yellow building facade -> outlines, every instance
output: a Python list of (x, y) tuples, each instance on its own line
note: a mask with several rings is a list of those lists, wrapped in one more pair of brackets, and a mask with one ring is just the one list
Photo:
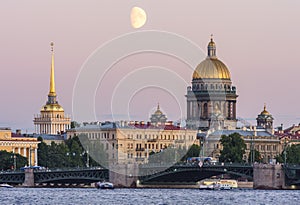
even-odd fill
[(57, 95), (56, 94), (55, 86), (54, 67), (54, 58), (53, 43), (51, 43), (51, 50), (52, 54), (51, 61), (50, 84), (50, 88), (48, 96), (48, 99), (45, 105), (41, 108), (40, 113), (40, 114), (34, 116), (34, 120), (35, 132), (37, 134), (50, 134), (54, 135), (59, 134), (66, 131), (66, 130), (70, 128), (71, 120), (69, 116), (65, 115), (63, 107), (60, 105), (56, 99)]
[(165, 149), (170, 147), (174, 148), (187, 150), (194, 144), (199, 144), (197, 137), (197, 130), (192, 130), (182, 129), (167, 122), (162, 126), (153, 126), (143, 122), (107, 122), (103, 124), (90, 124), (74, 129), (68, 130), (67, 133), (68, 138), (85, 135), (92, 145), (98, 142), (102, 144), (105, 151), (110, 162), (117, 164), (124, 164), (136, 163), (140, 164), (147, 163), (150, 153), (158, 153)]
[(21, 135), (14, 135), (12, 138), (12, 133), (10, 128), (0, 128), (0, 150), (4, 150), (8, 152), (16, 153), (28, 158), (28, 162), (27, 166), (39, 165), (38, 164), (38, 159), (37, 152), (39, 141), (38, 142), (36, 138), (25, 137)]

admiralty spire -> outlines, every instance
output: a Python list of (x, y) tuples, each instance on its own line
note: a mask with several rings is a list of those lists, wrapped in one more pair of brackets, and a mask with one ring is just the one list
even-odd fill
[(56, 98), (57, 97), (55, 87), (54, 63), (54, 45), (55, 44), (51, 43), (51, 56), (50, 79), (50, 87), (48, 97), (48, 99), (45, 105), (41, 108), (40, 113), (34, 117), (35, 133), (40, 134), (60, 134), (70, 128), (70, 117), (69, 117), (64, 114), (64, 110), (63, 108), (58, 102)]

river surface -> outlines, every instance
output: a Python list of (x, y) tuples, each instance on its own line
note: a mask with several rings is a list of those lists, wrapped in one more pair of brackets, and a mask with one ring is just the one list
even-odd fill
[(192, 189), (126, 189), (100, 190), (93, 188), (11, 188), (13, 189), (0, 188), (0, 204), (40, 204), (38, 205), (47, 204), (100, 204), (107, 205), (111, 204), (116, 205), (120, 204), (124, 205), (131, 204), (139, 204), (143, 205), (152, 204), (166, 205), (173, 204), (181, 204), (185, 205), (190, 204), (209, 204), (213, 205), (218, 204), (238, 204), (242, 205), (247, 204), (254, 204), (287, 205), (300, 204), (300, 190), (256, 190), (248, 189), (222, 190), (216, 191)]

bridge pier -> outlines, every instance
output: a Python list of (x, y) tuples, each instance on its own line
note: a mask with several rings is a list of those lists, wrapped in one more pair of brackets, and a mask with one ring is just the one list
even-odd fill
[[(138, 169), (139, 169), (137, 164), (117, 164), (115, 165), (111, 165), (109, 173), (109, 178), (111, 183), (112, 183), (117, 187), (136, 187), (137, 177), (139, 172)], [(117, 173), (116, 171), (117, 169)]]
[(253, 171), (253, 188), (258, 189), (284, 189), (285, 187), (285, 176), (284, 171), (281, 165), (279, 164), (254, 164)]
[(35, 183), (34, 185), (34, 174), (33, 169), (25, 169), (25, 179), (23, 184), (21, 185), (24, 187), (34, 187)]

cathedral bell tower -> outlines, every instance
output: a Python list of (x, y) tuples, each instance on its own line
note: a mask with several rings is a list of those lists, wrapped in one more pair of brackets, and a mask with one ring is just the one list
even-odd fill
[(258, 127), (272, 130), (273, 128), (273, 122), (274, 118), (272, 116), (266, 109), (266, 105), (264, 105), (264, 110), (260, 113), (256, 119), (257, 121), (257, 125)]

